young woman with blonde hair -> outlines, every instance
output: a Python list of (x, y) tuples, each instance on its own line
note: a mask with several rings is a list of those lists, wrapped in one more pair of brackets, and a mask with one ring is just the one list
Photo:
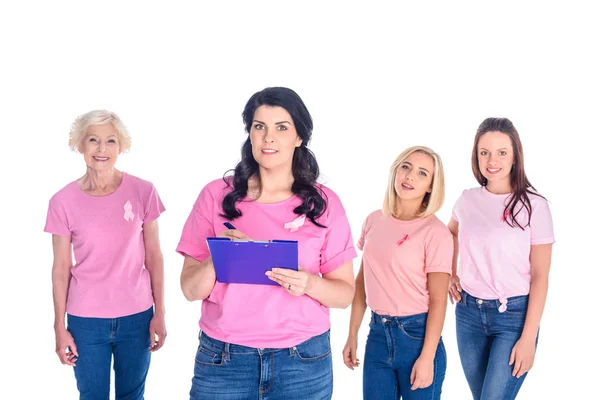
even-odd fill
[(358, 366), (357, 351), (357, 336), (367, 305), (371, 308), (370, 332), (367, 340), (363, 376), (363, 399), (439, 399), (446, 368), (446, 355), (441, 336), (447, 305), (446, 293), (451, 272), (453, 249), (452, 236), (447, 228), (434, 214), (442, 207), (444, 196), (444, 174), (440, 157), (428, 147), (416, 146), (403, 151), (392, 165), (383, 208), (370, 214), (364, 223), (358, 245), (363, 252), (362, 263), (356, 280), (348, 340), (343, 352), (345, 364), (351, 369)]

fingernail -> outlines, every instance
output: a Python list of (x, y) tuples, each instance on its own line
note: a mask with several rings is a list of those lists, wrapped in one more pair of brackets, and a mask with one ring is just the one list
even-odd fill
[(271, 271), (267, 271), (266, 270), (265, 275), (270, 276), (272, 272)]

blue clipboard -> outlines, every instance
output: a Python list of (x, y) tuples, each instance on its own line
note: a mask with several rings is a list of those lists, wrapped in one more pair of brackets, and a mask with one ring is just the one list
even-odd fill
[(279, 285), (266, 276), (265, 272), (275, 267), (298, 270), (298, 242), (289, 240), (254, 241), (246, 240), (236, 240), (220, 237), (208, 237), (207, 242), (212, 258), (216, 274), (216, 280), (221, 283), (235, 283)]

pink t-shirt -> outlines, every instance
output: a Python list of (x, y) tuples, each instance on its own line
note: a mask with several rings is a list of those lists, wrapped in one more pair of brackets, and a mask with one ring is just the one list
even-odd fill
[(156, 219), (165, 209), (154, 186), (149, 182), (123, 172), (123, 179), (117, 190), (107, 196), (90, 196), (81, 190), (76, 181), (67, 185), (50, 199), (45, 231), (54, 235), (71, 237), (75, 263), (71, 270), (71, 277), (66, 306), (66, 312), (72, 315), (83, 317), (114, 318), (130, 315), (147, 310), (153, 303), (149, 272), (144, 268), (145, 250), (143, 235), (143, 225)]
[[(482, 299), (500, 299), (502, 311), (509, 297), (529, 294), (531, 278), (530, 251), (532, 245), (549, 244), (554, 242), (552, 219), (547, 200), (529, 193), (532, 208), (531, 224), (523, 230), (517, 226), (513, 228), (504, 221), (504, 209), (510, 194), (492, 194), (484, 186), (465, 190), (455, 204), (452, 215), (459, 225), (459, 265), (458, 274), (463, 288), (467, 293)], [(517, 217), (522, 227), (527, 224), (527, 213), (524, 207)]]
[(384, 216), (381, 209), (370, 214), (364, 222), (358, 246), (363, 252), (363, 267), (367, 304), (378, 315), (405, 316), (423, 313), (429, 311), (429, 293), (427, 287), (427, 274), (434, 272), (452, 273), (453, 242), (452, 235), (446, 226), (434, 215), (409, 221), (402, 221), (390, 216)]
[[(294, 346), (312, 337), (323, 333), (330, 328), (329, 309), (307, 295), (295, 297), (279, 286), (240, 284), (224, 284), (216, 282), (212, 292), (202, 305), (202, 313), (199, 323), (201, 329), (212, 338), (226, 342), (257, 348), (282, 348)], [(356, 256), (349, 225), (343, 206), (336, 194), (328, 188), (321, 186), (327, 198), (328, 204), (326, 212), (318, 221), (327, 228), (316, 227), (308, 218), (295, 232), (283, 226), (299, 217), (293, 211), (302, 201), (296, 195), (282, 202), (267, 204), (246, 200), (236, 204), (243, 215), (231, 222), (237, 229), (255, 240), (297, 240), (299, 248), (299, 265), (312, 274), (327, 274)], [(223, 222), (228, 221), (219, 215), (222, 211), (221, 201), (231, 190), (221, 178), (205, 186), (195, 203), (184, 227), (181, 239), (176, 249), (179, 253), (190, 256), (199, 261), (206, 259), (210, 254), (205, 239), (217, 235), (225, 229)]]

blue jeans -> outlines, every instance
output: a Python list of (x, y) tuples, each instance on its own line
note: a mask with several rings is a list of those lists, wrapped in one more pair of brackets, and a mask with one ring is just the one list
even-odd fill
[(81, 400), (109, 400), (110, 388), (110, 374), (111, 360), (114, 354), (115, 390), (117, 400), (143, 400), (145, 382), (150, 362), (150, 340), (149, 325), (153, 315), (153, 307), (143, 312), (128, 316), (116, 318), (90, 318), (67, 315), (68, 330), (73, 337), (79, 354), (74, 371)]
[(194, 374), (190, 395), (191, 400), (207, 399), (214, 400), (251, 400), (308, 399), (312, 400), (331, 399), (333, 387), (332, 363), (329, 331), (290, 348), (271, 348), (259, 349), (232, 344), (213, 339), (201, 332), (195, 362)]
[(461, 295), (461, 301), (456, 304), (456, 328), (459, 354), (464, 372), (474, 399), (479, 400), (514, 400), (527, 374), (517, 378), (512, 376), (513, 366), (509, 365), (512, 349), (521, 336), (525, 321), (528, 305), (529, 296), (519, 296), (508, 298), (507, 309), (503, 314), (497, 310), (501, 303), (497, 300), (487, 300), (475, 298), (463, 291)]
[(365, 352), (363, 378), (363, 398), (369, 400), (396, 400), (400, 398), (410, 400), (440, 399), (447, 361), (445, 349), (441, 337), (437, 348), (434, 360), (434, 374), (433, 383), (426, 388), (411, 390), (410, 378), (413, 366), (420, 355), (424, 342), (427, 313), (401, 317), (382, 316), (373, 312)]

